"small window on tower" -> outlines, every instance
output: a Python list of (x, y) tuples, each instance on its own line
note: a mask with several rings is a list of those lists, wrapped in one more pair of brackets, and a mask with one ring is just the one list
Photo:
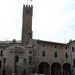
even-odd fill
[(29, 16), (30, 12), (29, 10), (28, 10), (26, 10), (26, 14), (28, 14)]

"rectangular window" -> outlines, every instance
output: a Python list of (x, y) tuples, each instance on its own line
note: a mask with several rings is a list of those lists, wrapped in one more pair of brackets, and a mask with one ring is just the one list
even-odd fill
[(75, 58), (73, 61), (73, 67), (75, 67)]
[(65, 53), (65, 57), (68, 58), (68, 53)]
[(57, 52), (55, 52), (55, 59), (57, 56)]
[(72, 52), (74, 52), (74, 47), (72, 47)]
[(42, 56), (45, 56), (45, 51), (43, 51), (42, 54)]

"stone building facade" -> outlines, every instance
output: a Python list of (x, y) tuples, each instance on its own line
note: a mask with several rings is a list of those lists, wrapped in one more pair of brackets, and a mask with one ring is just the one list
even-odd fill
[(23, 20), (22, 27), (22, 40), (20, 41), (12, 40), (14, 41), (8, 41), (0, 42), (0, 75), (29, 75), (37, 73), (39, 74), (50, 75), (75, 75), (74, 70), (75, 70), (74, 66), (75, 68), (75, 51), (74, 53), (75, 45), (75, 41), (71, 41), (68, 43), (67, 44), (63, 43), (52, 42), (48, 41), (38, 40), (32, 39), (32, 18), (33, 14), (32, 16), (33, 6), (31, 5), (24, 5), (23, 8), (23, 17), (22, 22)]

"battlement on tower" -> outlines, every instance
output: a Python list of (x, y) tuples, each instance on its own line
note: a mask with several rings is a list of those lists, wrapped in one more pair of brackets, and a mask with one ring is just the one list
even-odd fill
[(24, 13), (28, 14), (32, 16), (33, 10), (33, 5), (23, 5), (23, 7)]
[(23, 5), (24, 7), (31, 8), (34, 6), (32, 5)]

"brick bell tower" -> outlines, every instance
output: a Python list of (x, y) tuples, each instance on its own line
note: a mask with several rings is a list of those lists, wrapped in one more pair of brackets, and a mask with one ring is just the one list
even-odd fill
[(30, 39), (32, 39), (32, 18), (33, 6), (31, 5), (23, 5), (23, 11), (22, 24), (22, 43), (25, 45), (27, 45)]

